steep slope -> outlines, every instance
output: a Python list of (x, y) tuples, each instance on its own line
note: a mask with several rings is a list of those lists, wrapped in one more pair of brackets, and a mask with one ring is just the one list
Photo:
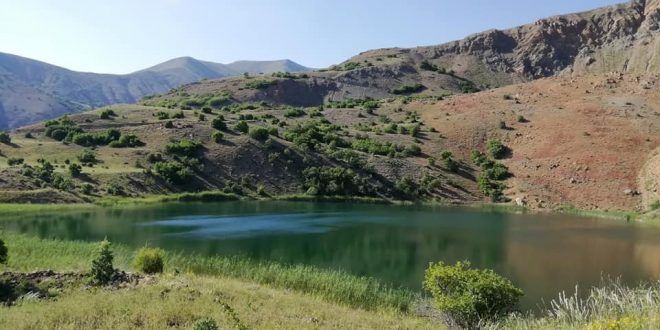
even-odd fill
[(657, 170), (660, 159), (654, 151), (660, 146), (660, 75), (611, 74), (548, 78), (474, 94), (448, 98), (443, 101), (431, 103), (413, 102), (403, 109), (416, 109), (426, 124), (434, 128), (450, 141), (450, 150), (468, 161), (472, 150), (486, 151), (486, 141), (499, 138), (511, 151), (502, 161), (514, 175), (507, 182), (505, 194), (512, 199), (519, 198), (535, 208), (551, 208), (570, 205), (583, 209), (606, 210), (644, 210), (659, 199)]
[(492, 30), (472, 35), (464, 39), (441, 45), (408, 49), (383, 49), (365, 52), (347, 61), (357, 63), (384, 56), (398, 56), (414, 62), (427, 61), (483, 86), (498, 86), (561, 74), (604, 73), (615, 71), (638, 73), (651, 73), (660, 71), (660, 39), (660, 0), (637, 0), (624, 4), (602, 8), (586, 12), (552, 17), (508, 30)]
[[(64, 113), (73, 113), (109, 104), (134, 102), (144, 96), (162, 93), (180, 85), (204, 79), (225, 77), (242, 73), (229, 66), (217, 63), (200, 61), (189, 57), (177, 58), (138, 72), (122, 75), (101, 74), (77, 72), (37, 61), (9, 54), (0, 53), (0, 128), (15, 127), (58, 116)], [(264, 62), (251, 62), (254, 67), (258, 67), (267, 72), (284, 67), (281, 61), (266, 61)], [(302, 66), (289, 64), (299, 70), (307, 70)]]

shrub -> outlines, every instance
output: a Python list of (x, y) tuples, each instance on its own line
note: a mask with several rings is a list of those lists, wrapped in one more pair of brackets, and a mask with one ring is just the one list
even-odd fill
[(11, 143), (11, 138), (7, 132), (0, 132), (0, 143), (2, 143), (6, 144)]
[(438, 309), (448, 315), (457, 325), (468, 328), (473, 328), (482, 320), (496, 320), (514, 309), (519, 299), (523, 295), (523, 291), (516, 287), (507, 279), (500, 276), (493, 271), (488, 269), (482, 270), (470, 268), (470, 262), (459, 262), (454, 265), (447, 265), (441, 262), (430, 264), (425, 273), (425, 278), (423, 284), (424, 288), (430, 292)]
[(517, 122), (521, 123), (525, 123), (529, 121), (522, 115), (518, 115), (517, 118)]
[(409, 197), (414, 197), (418, 196), (419, 192), (419, 189), (417, 184), (414, 180), (414, 179), (408, 176), (405, 176), (397, 181), (395, 185), (396, 189), (398, 190), (405, 195)]
[(277, 81), (275, 80), (255, 79), (257, 80), (252, 80), (247, 82), (245, 85), (246, 88), (251, 89), (265, 89), (277, 83)]
[(153, 167), (153, 172), (157, 175), (161, 177), (169, 183), (177, 185), (185, 183), (192, 175), (192, 171), (191, 170), (176, 162), (162, 162), (156, 163)]
[(185, 116), (183, 112), (184, 111), (180, 111), (178, 112), (177, 112), (170, 117), (173, 119), (181, 119), (185, 118)]
[(116, 116), (115, 112), (114, 111), (110, 109), (106, 109), (101, 112), (100, 117), (102, 119), (109, 119), (114, 116)]
[(287, 118), (300, 117), (305, 115), (305, 111), (303, 109), (299, 108), (290, 108), (285, 111), (284, 116)]
[(6, 264), (8, 259), (8, 250), (3, 240), (1, 238), (0, 241), (0, 264)]
[(421, 149), (417, 144), (413, 144), (408, 146), (405, 148), (405, 154), (408, 156), (417, 156), (421, 155)]
[(163, 111), (159, 111), (154, 114), (157, 118), (157, 119), (162, 120), (169, 119), (170, 117), (168, 113)]
[(91, 279), (92, 284), (99, 285), (105, 285), (110, 283), (115, 273), (115, 270), (113, 266), (113, 261), (114, 257), (112, 252), (110, 249), (110, 242), (106, 239), (100, 243), (96, 258), (92, 261), (92, 265), (90, 273)]
[(451, 157), (443, 159), (444, 165), (447, 170), (451, 172), (457, 172), (459, 168), (459, 167), (458, 163), (452, 158)]
[(425, 88), (422, 84), (416, 83), (418, 84), (410, 85), (404, 85), (394, 89), (390, 92), (393, 94), (401, 95), (402, 94), (408, 94), (417, 93), (421, 91)]
[(267, 128), (261, 127), (253, 127), (249, 129), (249, 136), (254, 139), (260, 141), (265, 141), (269, 136), (269, 131)]
[(130, 148), (142, 146), (145, 144), (135, 135), (133, 134), (124, 134), (126, 135), (121, 135), (121, 137), (116, 141), (111, 142), (108, 146), (115, 148)]
[(309, 167), (303, 171), (304, 183), (304, 187), (309, 191), (314, 191), (314, 194), (331, 196), (334, 195), (347, 195), (347, 196), (359, 194), (361, 193), (361, 183), (357, 176), (352, 170), (341, 167)]
[(173, 122), (168, 120), (164, 125), (165, 128), (169, 129), (174, 128), (174, 126)]
[(489, 140), (487, 143), (487, 149), (491, 157), (496, 158), (494, 159), (499, 159), (503, 158), (506, 154), (507, 148), (503, 145), (501, 141), (497, 140)]
[(165, 254), (163, 250), (158, 248), (154, 248), (144, 247), (139, 250), (136, 255), (134, 259), (133, 265), (135, 269), (146, 274), (150, 274), (163, 273), (164, 263), (163, 259)]
[(222, 132), (216, 131), (211, 134), (211, 138), (214, 142), (218, 143), (222, 142), (224, 138), (224, 134)]
[(94, 188), (91, 184), (87, 183), (83, 183), (85, 184), (81, 185), (80, 189), (83, 194), (89, 195), (93, 192)]
[(507, 179), (510, 175), (508, 169), (505, 165), (500, 163), (494, 162), (491, 166), (484, 171), (485, 174), (489, 179), (494, 180), (503, 180)]
[(480, 89), (475, 86), (473, 82), (469, 81), (464, 81), (460, 83), (460, 86), (463, 93), (475, 93), (480, 91)]
[(110, 195), (117, 196), (121, 196), (125, 194), (124, 187), (121, 185), (117, 183), (110, 183), (107, 189), (107, 191)]
[(498, 126), (501, 129), (507, 129), (507, 126), (505, 121), (499, 121)]
[(82, 166), (76, 163), (71, 163), (68, 168), (70, 174), (75, 177), (80, 175), (82, 171)]
[(17, 158), (11, 157), (7, 159), (7, 163), (9, 166), (13, 166), (23, 164), (24, 160), (23, 158)]
[(436, 161), (435, 158), (431, 157), (429, 157), (428, 160), (428, 165), (432, 167), (434, 167), (436, 165)]
[(248, 133), (249, 129), (249, 127), (247, 123), (243, 120), (241, 120), (234, 127), (236, 131), (243, 133)]
[(214, 320), (210, 318), (203, 318), (196, 321), (193, 326), (193, 330), (218, 330), (219, 328), (215, 320)]
[(216, 117), (211, 121), (211, 125), (214, 129), (221, 130), (226, 130), (227, 128), (227, 126), (222, 117)]
[(473, 150), (471, 153), (471, 159), (474, 164), (478, 166), (480, 166), (488, 160), (485, 154), (477, 150)]
[(201, 143), (197, 141), (188, 139), (182, 139), (182, 140), (170, 142), (165, 147), (165, 151), (169, 154), (174, 154), (182, 156), (194, 157), (197, 153), (202, 147)]
[(78, 160), (83, 163), (92, 164), (97, 162), (97, 160), (94, 152), (90, 150), (84, 150), (82, 153), (77, 156)]

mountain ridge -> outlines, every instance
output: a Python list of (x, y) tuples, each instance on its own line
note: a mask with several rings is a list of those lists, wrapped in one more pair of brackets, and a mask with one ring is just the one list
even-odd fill
[[(127, 74), (103, 74), (75, 71), (62, 67), (16, 55), (0, 52), (0, 128), (12, 128), (55, 117), (68, 113), (74, 113), (101, 106), (118, 103), (132, 103), (145, 96), (162, 93), (180, 85), (205, 79), (213, 79), (242, 74), (232, 66), (219, 63), (198, 60), (191, 57), (183, 57), (172, 59), (148, 68)], [(306, 71), (311, 69), (289, 60), (275, 61), (244, 61), (249, 64), (248, 73), (287, 71)]]

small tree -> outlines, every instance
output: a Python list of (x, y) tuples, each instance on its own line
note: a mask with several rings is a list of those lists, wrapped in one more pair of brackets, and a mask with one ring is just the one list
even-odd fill
[(487, 143), (487, 149), (490, 156), (496, 159), (500, 159), (504, 157), (506, 155), (507, 149), (502, 143), (501, 141), (497, 140), (489, 140)]
[(211, 124), (212, 127), (218, 130), (226, 130), (227, 128), (227, 126), (223, 118), (219, 117), (217, 117), (212, 119)]
[(459, 262), (454, 265), (447, 265), (441, 262), (435, 264), (431, 263), (426, 271), (423, 286), (432, 294), (437, 308), (451, 318), (457, 325), (468, 328), (474, 328), (481, 320), (495, 320), (505, 315), (514, 308), (523, 294), (522, 290), (516, 287), (507, 279), (500, 276), (490, 269), (483, 270), (470, 268), (470, 262)]
[(222, 142), (224, 138), (224, 134), (222, 132), (216, 131), (211, 134), (211, 138), (214, 142), (218, 143)]
[(136, 255), (134, 261), (134, 268), (144, 273), (149, 274), (163, 273), (164, 263), (164, 252), (162, 249), (145, 247), (139, 250)]
[(8, 144), (11, 143), (11, 138), (7, 132), (0, 132), (0, 143)]
[(8, 260), (8, 250), (3, 240), (1, 238), (0, 241), (0, 264), (6, 264)]
[(247, 133), (249, 131), (249, 127), (247, 123), (245, 121), (241, 120), (235, 125), (235, 129), (239, 132), (243, 133)]
[(71, 175), (71, 176), (75, 177), (80, 175), (82, 171), (82, 166), (76, 163), (71, 163), (68, 168)]
[(269, 136), (269, 132), (267, 128), (261, 127), (254, 127), (249, 129), (249, 136), (254, 139), (260, 141), (265, 141)]
[(92, 265), (90, 273), (91, 279), (93, 284), (98, 285), (105, 285), (109, 283), (116, 272), (113, 266), (113, 259), (114, 259), (112, 251), (110, 249), (110, 243), (106, 238), (100, 243), (97, 257), (92, 261)]

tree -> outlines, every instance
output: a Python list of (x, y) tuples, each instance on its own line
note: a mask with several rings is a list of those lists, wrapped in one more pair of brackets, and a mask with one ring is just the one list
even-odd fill
[(11, 143), (11, 138), (7, 132), (0, 132), (0, 143), (8, 144)]
[(3, 240), (1, 238), (0, 241), (0, 264), (6, 264), (8, 259), (8, 250)]
[(245, 121), (241, 120), (235, 125), (235, 129), (239, 132), (243, 133), (247, 133), (249, 131), (249, 127), (247, 123)]
[(110, 249), (110, 243), (106, 238), (100, 243), (97, 257), (92, 261), (92, 265), (90, 273), (91, 279), (93, 284), (98, 285), (105, 285), (111, 282), (112, 278), (115, 274), (115, 270), (113, 266), (113, 261), (114, 257), (112, 252)]
[(76, 163), (71, 163), (68, 168), (71, 175), (71, 176), (75, 177), (80, 175), (82, 171), (82, 166)]

